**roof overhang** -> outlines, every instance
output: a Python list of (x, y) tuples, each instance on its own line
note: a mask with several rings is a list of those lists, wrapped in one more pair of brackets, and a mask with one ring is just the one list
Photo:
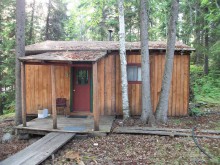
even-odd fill
[(27, 56), (21, 57), (19, 59), (20, 61), (29, 62), (40, 62), (44, 61), (63, 62), (95, 62), (104, 57), (107, 53), (107, 51), (65, 51), (66, 52), (62, 51), (58, 52), (50, 52), (34, 55)]
[[(26, 55), (32, 55), (49, 52), (70, 51), (119, 51), (120, 47), (119, 42), (113, 41), (43, 41), (45, 42), (38, 43), (31, 45), (26, 46), (25, 49)], [(166, 41), (149, 41), (149, 50), (166, 50), (167, 45)], [(180, 42), (176, 42), (175, 47), (175, 51), (184, 51), (188, 52), (195, 51), (195, 49)], [(126, 42), (125, 45), (127, 51), (137, 50), (141, 50), (141, 43), (139, 42)]]

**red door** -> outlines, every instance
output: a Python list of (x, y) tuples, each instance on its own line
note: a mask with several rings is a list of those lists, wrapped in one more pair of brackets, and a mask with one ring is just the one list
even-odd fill
[(73, 110), (74, 112), (78, 111), (89, 112), (90, 110), (90, 79), (91, 69), (89, 68), (74, 68), (73, 89)]

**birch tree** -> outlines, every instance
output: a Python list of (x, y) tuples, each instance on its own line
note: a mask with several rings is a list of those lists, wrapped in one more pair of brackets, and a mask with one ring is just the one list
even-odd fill
[(155, 120), (155, 118), (152, 111), (151, 98), (150, 79), (150, 63), (149, 56), (148, 37), (148, 18), (147, 11), (146, 6), (147, 8), (147, 0), (141, 0), (140, 6), (141, 10), (141, 15), (140, 13), (141, 19), (140, 23), (141, 41), (141, 65), (142, 83), (142, 109), (141, 120), (146, 123), (147, 121), (149, 124), (153, 124)]
[(165, 68), (163, 76), (161, 92), (158, 105), (157, 104), (156, 115), (156, 120), (159, 122), (165, 123), (167, 122), (168, 104), (169, 94), (172, 76), (173, 64), (174, 55), (176, 38), (176, 26), (178, 18), (179, 2), (179, 0), (173, 0), (172, 3), (170, 18), (169, 22), (167, 44), (166, 53), (166, 57)]
[(120, 53), (121, 71), (121, 77), (122, 95), (122, 100), (123, 118), (125, 119), (129, 117), (130, 116), (129, 112), (129, 108), (128, 91), (127, 73), (126, 66), (127, 66), (126, 57), (125, 40), (125, 31), (124, 14), (124, 0), (118, 0), (119, 19), (119, 31), (120, 49)]
[(16, 117), (16, 125), (21, 124), (22, 122), (22, 114), (21, 109), (22, 111), (21, 100), (21, 67), (18, 58), (25, 55), (25, 0), (16, 0), (16, 66), (15, 70), (16, 84), (16, 103), (15, 107)]

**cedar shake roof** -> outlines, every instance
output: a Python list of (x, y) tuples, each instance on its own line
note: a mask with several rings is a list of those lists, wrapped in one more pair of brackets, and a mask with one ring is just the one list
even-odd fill
[[(26, 55), (36, 54), (54, 51), (100, 51), (115, 50), (119, 50), (119, 42), (111, 41), (46, 41), (44, 42), (38, 43), (31, 45), (29, 45), (25, 47), (26, 53)], [(166, 48), (166, 41), (150, 41), (149, 44), (149, 49), (152, 50), (165, 50)], [(126, 50), (140, 50), (141, 48), (140, 42), (126, 42)], [(176, 50), (181, 50), (191, 51), (196, 50), (180, 42), (176, 42), (175, 49)]]
[(64, 52), (60, 51), (62, 52), (50, 52), (36, 55), (32, 55), (23, 57), (20, 57), (19, 60), (24, 61), (81, 61), (90, 62), (94, 62), (105, 56), (108, 53), (105, 51), (68, 51)]
[[(75, 61), (94, 62), (98, 60), (106, 55), (108, 50), (111, 51), (119, 51), (119, 42), (111, 41), (47, 41), (39, 43), (38, 43), (31, 45), (25, 46), (26, 55), (28, 55), (24, 57), (20, 57), (19, 60), (24, 61)], [(166, 42), (164, 41), (155, 41), (151, 42), (150, 40), (149, 45), (149, 49), (152, 50), (166, 50)], [(141, 48), (140, 42), (126, 42), (126, 50), (140, 50)], [(176, 42), (175, 49), (175, 50), (180, 51), (193, 51), (194, 49), (180, 42)]]

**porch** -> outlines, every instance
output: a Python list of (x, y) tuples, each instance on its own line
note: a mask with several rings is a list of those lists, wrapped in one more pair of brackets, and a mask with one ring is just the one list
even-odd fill
[[(94, 120), (93, 116), (72, 116), (66, 117), (62, 115), (58, 115), (57, 118), (57, 129), (53, 129), (53, 119), (52, 117), (42, 118), (36, 118), (26, 123), (28, 125), (25, 127), (22, 126), (24, 125), (20, 125), (16, 127), (17, 132), (19, 133), (38, 134), (42, 135), (46, 134), (50, 132), (65, 132), (80, 133), (84, 134), (85, 133), (92, 133), (94, 130)], [(100, 116), (100, 121), (99, 132), (105, 133), (109, 133), (111, 130), (112, 124), (115, 118), (114, 116)]]
[[(105, 56), (107, 52), (99, 51), (79, 51), (75, 52), (59, 52), (45, 53), (37, 55), (27, 56), (19, 58), (21, 62), (21, 71), (22, 93), (22, 109), (23, 127), (27, 127), (27, 129), (23, 128), (22, 130), (35, 129), (43, 131), (50, 131), (55, 129), (69, 131), (78, 132), (72, 128), (68, 130), (66, 127), (71, 127), (72, 124), (75, 127), (75, 124), (83, 125), (84, 120), (90, 124), (84, 126), (83, 132), (88, 132), (92, 130), (99, 131), (100, 119), (100, 108), (98, 105), (97, 93), (98, 89), (97, 68), (97, 60)], [(57, 100), (57, 99), (62, 98), (66, 99), (64, 108), (68, 115), (74, 114), (78, 113), (81, 117), (85, 113), (92, 116), (89, 122), (88, 118), (79, 120), (75, 119), (62, 118), (57, 116), (57, 107), (58, 109)], [(44, 120), (40, 119), (36, 119), (33, 121), (27, 123), (26, 120), (27, 115), (37, 114), (37, 110), (41, 110), (44, 109), (48, 109), (51, 117)]]

